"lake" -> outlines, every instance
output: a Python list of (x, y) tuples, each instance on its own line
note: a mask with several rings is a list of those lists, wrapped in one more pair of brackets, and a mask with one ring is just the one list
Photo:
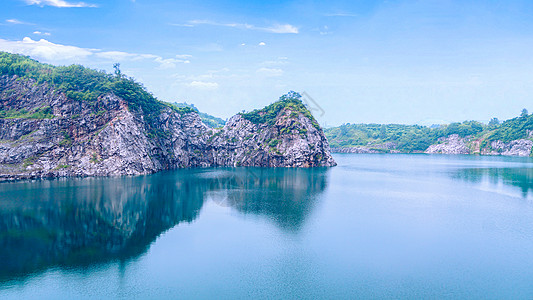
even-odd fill
[(177, 170), (147, 176), (23, 181), (0, 184), (0, 299), (166, 298), (278, 299), (290, 298), (533, 298), (533, 158), (429, 155), (382, 155), (340, 154), (334, 156), (339, 166), (332, 168), (297, 169), (225, 168)]

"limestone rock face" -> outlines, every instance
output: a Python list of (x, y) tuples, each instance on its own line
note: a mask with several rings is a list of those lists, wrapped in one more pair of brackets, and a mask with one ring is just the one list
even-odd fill
[(0, 119), (0, 178), (7, 179), (68, 176), (95, 176), (147, 174), (168, 169), (191, 167), (230, 166), (291, 167), (312, 167), (337, 165), (330, 154), (329, 145), (321, 129), (314, 126), (312, 120), (288, 107), (279, 112), (273, 124), (255, 124), (237, 115), (231, 118), (222, 129), (213, 129), (204, 124), (196, 112), (180, 113), (168, 107), (163, 108), (160, 114), (149, 125), (141, 110), (130, 109), (124, 100), (113, 94), (101, 95), (95, 103), (71, 100), (64, 94), (55, 90), (50, 86), (14, 76), (0, 76), (0, 108), (4, 111), (31, 112), (46, 109), (53, 114), (53, 118), (41, 118), (21, 117)]
[(460, 137), (456, 134), (453, 134), (445, 138), (441, 138), (438, 140), (438, 144), (434, 144), (429, 146), (425, 153), (434, 154), (470, 154), (470, 150), (467, 146), (464, 139)]
[(533, 145), (533, 141), (524, 139), (520, 139), (518, 140), (514, 140), (507, 143), (498, 140), (491, 143), (491, 148), (493, 149), (487, 150), (483, 150), (481, 154), (492, 155), (519, 156), (530, 156)]

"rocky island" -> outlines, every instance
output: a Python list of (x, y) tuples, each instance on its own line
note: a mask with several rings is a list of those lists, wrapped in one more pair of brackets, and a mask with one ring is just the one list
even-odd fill
[(321, 128), (302, 102), (298, 93), (292, 92), (282, 96), (280, 100), (262, 109), (236, 115), (220, 128), (212, 128), (203, 123), (196, 110), (159, 101), (131, 78), (125, 77), (117, 67), (114, 75), (76, 65), (60, 67), (43, 64), (24, 56), (0, 52), (0, 178), (7, 179), (76, 176), (137, 175), (177, 168), (231, 166), (284, 167), (312, 167), (337, 165), (330, 154), (328, 142)]

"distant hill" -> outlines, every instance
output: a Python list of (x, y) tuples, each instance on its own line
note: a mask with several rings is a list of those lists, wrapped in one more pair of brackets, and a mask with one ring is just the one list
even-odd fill
[(378, 153), (389, 152), (412, 153), (420, 152), (458, 154), (469, 154), (476, 153), (483, 154), (530, 155), (533, 144), (533, 116), (524, 110), (520, 116), (505, 121), (501, 124), (497, 119), (493, 119), (487, 124), (475, 121), (467, 121), (428, 127), (417, 125), (387, 124), (346, 124), (336, 127), (328, 128), (324, 130), (333, 152)]
[(425, 151), (430, 145), (434, 143), (441, 137), (457, 134), (463, 137), (477, 134), (483, 131), (484, 124), (474, 121), (466, 121), (462, 123), (454, 123), (437, 127), (431, 127), (416, 125), (388, 124), (344, 124), (340, 126), (324, 129), (325, 133), (328, 138), (331, 147), (335, 148), (363, 146), (371, 148), (382, 149), (382, 145), (391, 143), (395, 145), (394, 149), (405, 153)]

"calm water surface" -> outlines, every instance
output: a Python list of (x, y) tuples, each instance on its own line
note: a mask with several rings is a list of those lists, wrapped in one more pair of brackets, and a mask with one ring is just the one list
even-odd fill
[(233, 168), (182, 170), (136, 177), (69, 179), (0, 183), (0, 299), (165, 298), (255, 298), (529, 298), (533, 298), (533, 159), (527, 158), (409, 155), (347, 155), (335, 155), (339, 166), (328, 169), (283, 169)]

